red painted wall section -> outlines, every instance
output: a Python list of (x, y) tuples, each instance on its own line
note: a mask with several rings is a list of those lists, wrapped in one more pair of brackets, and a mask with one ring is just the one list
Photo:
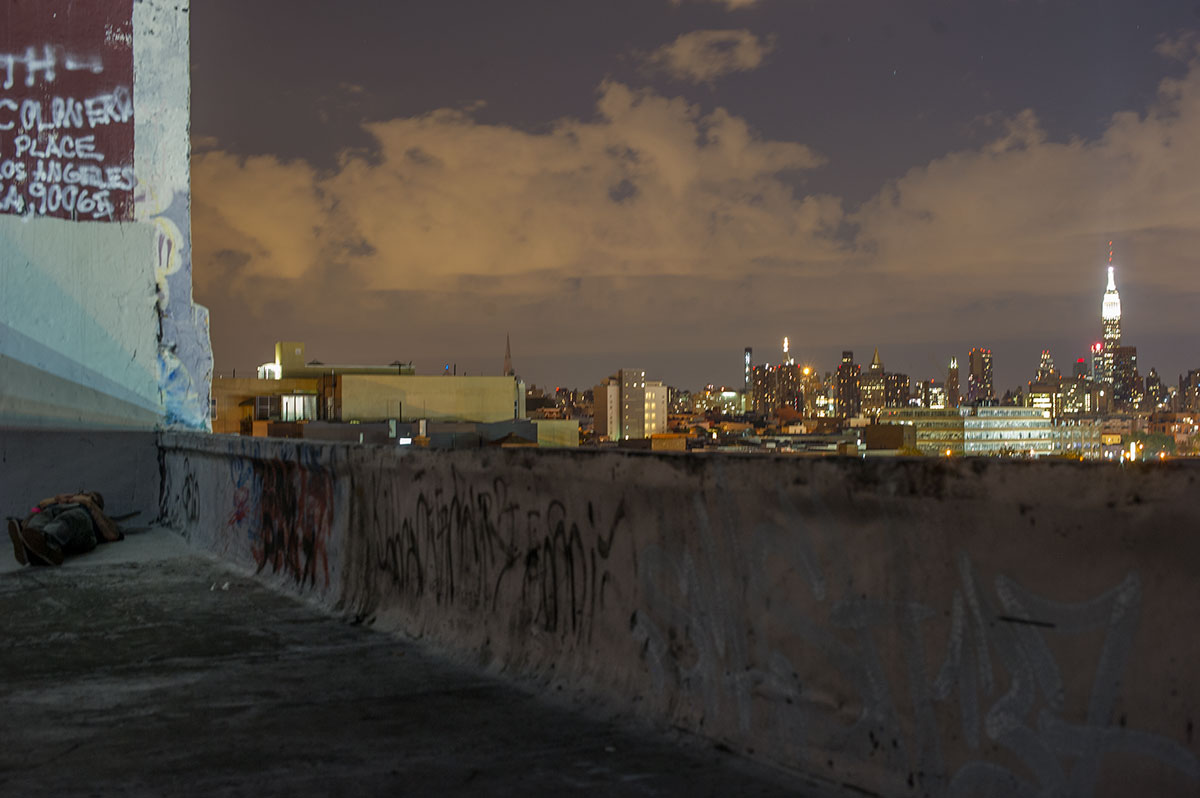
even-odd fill
[(71, 0), (48, 3), (38, 0), (9, 0), (0, 11), (0, 213), (88, 221), (133, 221), (134, 215), (133, 0)]

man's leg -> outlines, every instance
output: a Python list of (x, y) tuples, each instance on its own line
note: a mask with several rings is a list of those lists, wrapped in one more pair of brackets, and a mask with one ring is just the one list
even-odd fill
[(8, 533), (12, 542), (15, 559), (22, 565), (28, 564), (28, 559), (23, 541), (20, 534), (20, 522), (10, 517), (7, 522)]
[(44, 530), (54, 522), (57, 513), (53, 511), (43, 511), (32, 516), (19, 528), (19, 535), (32, 565), (61, 565), (63, 558), (62, 550), (48, 541)]
[(97, 541), (91, 516), (86, 509), (78, 505), (57, 505), (33, 516), (21, 531), (21, 537), (27, 549), (40, 560), (56, 565), (61, 564), (65, 556), (84, 553), (95, 548)]

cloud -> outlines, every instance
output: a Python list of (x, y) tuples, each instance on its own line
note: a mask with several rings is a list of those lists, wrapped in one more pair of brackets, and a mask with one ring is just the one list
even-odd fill
[[(466, 111), (451, 109), (365, 125), (378, 144), (369, 156), (347, 151), (331, 171), (265, 156), (241, 158), (216, 149), (193, 156), (194, 275), (199, 299), (211, 307), (218, 362), (226, 362), (257, 336), (264, 352), (277, 337), (323, 340), (323, 359), (387, 362), (421, 353), (501, 350), (506, 329), (526, 352), (616, 359), (591, 370), (648, 362), (649, 353), (725, 351), (790, 334), (797, 352), (881, 343), (893, 348), (925, 341), (991, 345), (1001, 334), (1086, 343), (1096, 332), (1107, 240), (1116, 239), (1121, 290), (1148, 297), (1127, 310), (1129, 335), (1178, 334), (1179, 310), (1196, 303), (1195, 254), (1200, 247), (1200, 70), (1194, 60), (1183, 77), (1164, 80), (1146, 113), (1117, 112), (1096, 139), (1051, 140), (1032, 109), (986, 120), (995, 131), (989, 142), (917, 166), (849, 213), (838, 197), (803, 194), (803, 177), (823, 160), (800, 142), (764, 139), (741, 117), (611, 81), (600, 85), (593, 118), (564, 118), (538, 133), (479, 121)], [(662, 374), (685, 385), (722, 377)], [(582, 385), (603, 375), (554, 374)], [(1169, 365), (1142, 352), (1146, 365)]]
[(661, 67), (675, 78), (696, 83), (711, 83), (719, 77), (736, 72), (751, 71), (759, 67), (773, 48), (773, 41), (761, 39), (745, 29), (739, 30), (702, 30), (684, 34), (645, 57), (648, 64)]
[(1184, 31), (1175, 36), (1162, 36), (1155, 49), (1158, 54), (1169, 60), (1187, 62), (1200, 55), (1200, 35), (1195, 31)]
[(193, 135), (191, 138), (191, 148), (194, 153), (206, 152), (219, 149), (220, 143), (216, 136), (211, 136)]
[(510, 127), (478, 123), (466, 112), (451, 110), (366, 125), (379, 144), (370, 159), (347, 153), (336, 171), (321, 175), (302, 161), (282, 162), (266, 157), (239, 159), (220, 151), (201, 154), (193, 162), (196, 240), (212, 239), (249, 256), (239, 275), (295, 279), (333, 260), (343, 264), (371, 289), (431, 289), (459, 281), (503, 278), (493, 289), (511, 294), (528, 290), (531, 276), (549, 272), (582, 275), (694, 274), (743, 267), (755, 259), (802, 249), (815, 258), (830, 257), (838, 247), (824, 235), (841, 221), (841, 203), (828, 197), (797, 198), (781, 174), (814, 168), (822, 159), (802, 144), (762, 140), (744, 121), (719, 108), (706, 114), (692, 104), (608, 81), (600, 87), (595, 121), (563, 119), (546, 133), (528, 133)]
[(1200, 71), (1194, 62), (1186, 78), (1163, 80), (1154, 104), (1144, 116), (1131, 112), (1115, 113), (1102, 136), (1094, 140), (1048, 141), (1031, 109), (1006, 120), (999, 137), (977, 150), (953, 153), (913, 170), (887, 187), (850, 218), (860, 226), (859, 247), (871, 251), (874, 266), (881, 271), (919, 270), (922, 274), (955, 280), (996, 274), (1002, 282), (1034, 292), (1090, 290), (1101, 277), (1096, 263), (1088, 260), (1099, 244), (1115, 237), (1122, 239), (1128, 249), (1117, 258), (1131, 264), (1123, 279), (1158, 285), (1187, 284), (1193, 267), (1185, 260), (1170, 254), (1172, 240), (1182, 239), (1200, 243), (1200, 149), (1192, 144), (1200, 139)]

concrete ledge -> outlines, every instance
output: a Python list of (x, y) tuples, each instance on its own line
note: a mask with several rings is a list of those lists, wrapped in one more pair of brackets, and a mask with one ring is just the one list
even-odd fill
[(1200, 600), (1192, 567), (1200, 558), (1197, 463), (1136, 467), (985, 460), (808, 460), (522, 451), (400, 452), (390, 448), (164, 434), (161, 438), (164, 480), (161, 511), (195, 542), (325, 605), (462, 653), (497, 670), (583, 691), (665, 725), (687, 728), (743, 754), (887, 795), (1194, 794), (1200, 787), (1200, 742), (1193, 732), (1200, 694), (1193, 667), (1200, 653)]

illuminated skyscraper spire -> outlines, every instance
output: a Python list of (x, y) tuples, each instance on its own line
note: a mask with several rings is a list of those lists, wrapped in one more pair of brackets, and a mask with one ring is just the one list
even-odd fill
[(1099, 380), (1111, 386), (1113, 379), (1113, 350), (1120, 345), (1121, 333), (1121, 311), (1120, 298), (1115, 283), (1115, 268), (1113, 264), (1112, 240), (1110, 243), (1107, 287), (1103, 296), (1102, 307), (1103, 352), (1102, 357), (1102, 373)]

